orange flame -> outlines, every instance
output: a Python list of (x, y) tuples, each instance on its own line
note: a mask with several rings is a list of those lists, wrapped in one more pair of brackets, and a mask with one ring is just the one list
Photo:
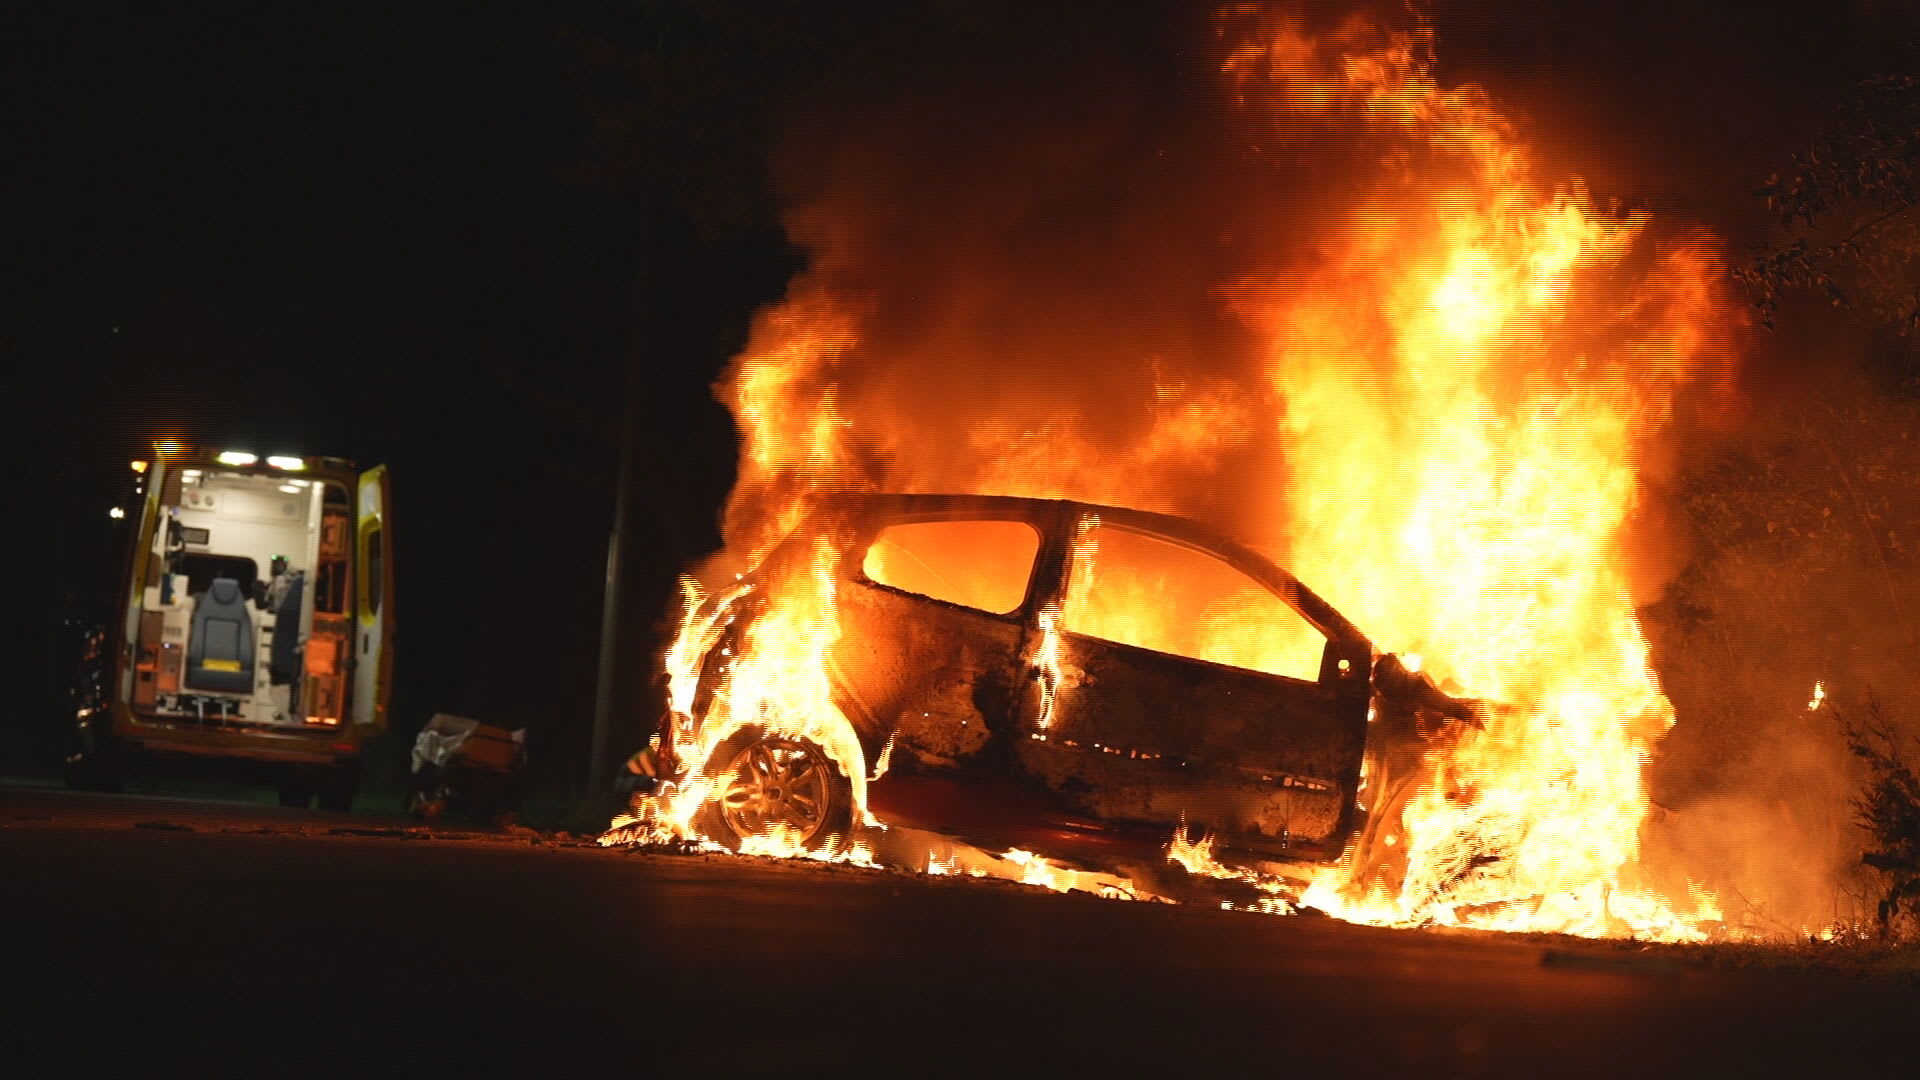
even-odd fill
[(1265, 87), (1276, 131), (1297, 130), (1301, 119), (1357, 121), (1403, 150), (1465, 166), (1444, 184), (1423, 170), (1395, 171), (1339, 227), (1318, 271), (1243, 282), (1236, 302), (1269, 347), (1268, 379), (1285, 406), (1292, 564), (1390, 651), (1415, 650), (1442, 686), (1495, 703), (1484, 731), (1457, 746), (1404, 811), (1407, 872), (1398, 894), (1355, 898), (1327, 884), (1310, 898), (1352, 917), (1394, 922), (1433, 920), (1584, 933), (1675, 933), (1683, 919), (1652, 897), (1627, 898), (1647, 803), (1641, 772), (1650, 747), (1674, 722), (1634, 613), (1621, 543), (1639, 494), (1637, 467), (1643, 441), (1677, 416), (1690, 389), (1713, 401), (1726, 390), (1732, 349), (1718, 329), (1738, 325), (1702, 246), (1650, 247), (1646, 215), (1602, 212), (1577, 183), (1548, 188), (1535, 179), (1532, 158), (1481, 92), (1440, 89), (1421, 60), (1422, 35), (1390, 35), (1354, 52), (1370, 28), (1353, 23), (1331, 42), (1315, 42), (1283, 20), (1232, 54), (1227, 70), (1242, 88)]
[[(1434, 755), (1387, 843), (1406, 864), (1397, 881), (1347, 879), (1351, 865), (1322, 874), (1304, 901), (1356, 920), (1679, 937), (1718, 913), (1704, 893), (1668, 900), (1642, 888), (1636, 862), (1648, 805), (1641, 768), (1673, 719), (1634, 612), (1623, 542), (1640, 497), (1640, 459), (1649, 441), (1686, 416), (1710, 416), (1731, 400), (1732, 334), (1740, 327), (1707, 242), (1655, 243), (1649, 215), (1603, 209), (1579, 182), (1545, 183), (1529, 149), (1481, 90), (1441, 88), (1430, 73), (1428, 32), (1389, 33), (1357, 18), (1318, 38), (1296, 21), (1236, 8), (1221, 19), (1227, 81), (1246, 111), (1271, 125), (1262, 147), (1365, 156), (1372, 176), (1315, 247), (1315, 262), (1245, 275), (1228, 288), (1229, 307), (1259, 339), (1258, 376), (1247, 384), (1192, 387), (1155, 369), (1146, 432), (1121, 450), (1098, 450), (1069, 409), (1045, 423), (972, 416), (965, 446), (918, 446), (911, 418), (876, 414), (850, 388), (866, 312), (808, 284), (763, 317), (726, 387), (742, 430), (741, 474), (727, 511), (728, 557), (749, 565), (798, 524), (820, 491), (874, 488), (1059, 496), (1160, 508), (1185, 478), (1203, 474), (1226, 451), (1272, 441), (1285, 453), (1285, 483), (1268, 494), (1284, 561), (1389, 650), (1451, 692), (1487, 702), (1484, 727)], [(690, 716), (704, 663), (746, 602), (764, 604), (731, 656), (708, 723), (673, 731), (674, 755), (695, 768), (684, 788), (664, 794), (645, 822), (654, 837), (694, 838), (693, 815), (710, 791), (701, 767), (729, 734), (752, 722), (820, 742), (863, 800), (867, 769), (852, 729), (831, 703), (824, 658), (838, 635), (826, 546), (782, 577), (706, 592), (688, 578), (682, 627), (665, 659), (675, 715)], [(1062, 888), (1072, 874), (1024, 851), (968, 861), (924, 847), (898, 863), (933, 873), (993, 873)], [(1060, 611), (1047, 610), (1032, 664), (1044, 674), (1039, 739), (1053, 718)], [(1207, 843), (1175, 836), (1168, 856), (1198, 875), (1226, 874)], [(1204, 630), (1258, 650), (1258, 633), (1224, 622)], [(1150, 598), (1140, 598), (1130, 617), (1155, 618)]]

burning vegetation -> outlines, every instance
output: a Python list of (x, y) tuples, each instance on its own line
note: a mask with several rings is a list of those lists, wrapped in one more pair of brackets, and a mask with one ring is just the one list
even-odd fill
[[(671, 707), (654, 746), (667, 780), (608, 839), (715, 843), (738, 851), (844, 859), (1140, 897), (1184, 895), (1168, 872), (1240, 887), (1226, 903), (1282, 913), (1307, 905), (1356, 921), (1692, 940), (1721, 927), (1721, 899), (1683, 868), (1651, 872), (1642, 855), (1651, 814), (1646, 766), (1675, 720), (1637, 614), (1632, 541), (1649, 471), (1675, 433), (1728, 416), (1742, 311), (1726, 297), (1717, 248), (1548, 177), (1520, 134), (1481, 90), (1442, 87), (1432, 75), (1429, 34), (1353, 18), (1325, 28), (1262, 10), (1228, 10), (1216, 19), (1221, 91), (1205, 124), (1141, 104), (1079, 124), (1051, 112), (999, 132), (1005, 147), (949, 177), (923, 167), (936, 135), (956, 160), (979, 148), (931, 107), (933, 134), (854, 122), (865, 141), (803, 148), (799, 171), (817, 179), (791, 219), (814, 261), (783, 302), (765, 313), (721, 389), (741, 428), (740, 474), (725, 515), (726, 549), (685, 582), (685, 615), (665, 660)], [(1308, 750), (1245, 751), (1263, 795), (1234, 794), (1230, 810), (1164, 780), (1136, 790), (1106, 758), (1206, 768), (1221, 730), (1174, 711), (1086, 720), (1087, 687), (1122, 678), (1100, 659), (1099, 642), (1190, 658), (1257, 698), (1269, 686), (1316, 698), (1286, 720), (1325, 726)], [(1157, 868), (1117, 859), (1098, 865), (901, 826), (875, 804), (889, 774), (943, 769), (974, 777), (986, 761), (1091, 816), (1158, 828)], [(1038, 530), (1011, 607), (983, 598), (996, 546), (981, 540), (950, 565), (923, 551), (848, 568), (881, 527), (842, 507), (875, 492), (1065, 500), (1053, 525), (1006, 511)], [(1238, 565), (1273, 595), (1179, 585), (1173, 555), (1130, 577), (1109, 572), (1131, 535), (1090, 503), (1180, 515), (1249, 543)], [(855, 578), (945, 601), (913, 631), (971, 651), (963, 664), (879, 642), (872, 600), (845, 595)], [(911, 668), (938, 707), (886, 708), (860, 689), (860, 656), (885, 656), (893, 674)], [(1156, 147), (1129, 190), (1111, 186), (1112, 165)], [(1230, 860), (1235, 827), (1281, 856)], [(1347, 751), (1340, 693), (1363, 686)], [(1185, 538), (1231, 564), (1238, 549)]]

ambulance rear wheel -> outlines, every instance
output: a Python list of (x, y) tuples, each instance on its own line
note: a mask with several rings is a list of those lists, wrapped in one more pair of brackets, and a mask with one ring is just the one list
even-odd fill
[(124, 791), (124, 777), (120, 768), (114, 763), (97, 754), (86, 756), (75, 755), (66, 762), (63, 781), (70, 790), (115, 793)]
[(84, 723), (79, 732), (75, 752), (66, 758), (64, 773), (65, 786), (74, 790), (115, 793), (124, 790), (126, 768), (117, 746), (111, 739), (102, 736)]
[(337, 767), (318, 789), (317, 796), (318, 808), (323, 811), (350, 812), (359, 784), (359, 772), (357, 763), (350, 765)]

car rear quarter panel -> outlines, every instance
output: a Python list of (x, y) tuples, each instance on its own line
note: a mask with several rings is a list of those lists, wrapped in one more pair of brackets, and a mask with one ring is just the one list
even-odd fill
[(907, 753), (929, 768), (956, 768), (985, 751), (996, 731), (1005, 732), (1014, 719), (1016, 661), (1025, 630), (1017, 618), (994, 616), (853, 579), (842, 584), (839, 607), (842, 635), (832, 655), (834, 680), (843, 699), (842, 707), (867, 742), (883, 742), (891, 734), (896, 740), (894, 754)]

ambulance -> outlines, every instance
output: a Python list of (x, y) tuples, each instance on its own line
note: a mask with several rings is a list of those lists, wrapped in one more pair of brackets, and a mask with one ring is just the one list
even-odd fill
[(359, 786), (361, 750), (367, 739), (385, 729), (392, 678), (394, 614), (390, 479), (384, 465), (363, 472), (344, 459), (165, 445), (135, 466), (137, 507), (114, 508), (131, 526), (126, 572), (99, 654), (101, 669), (77, 704), (74, 750), (67, 760), (68, 783), (76, 787), (116, 789), (129, 773), (199, 768), (251, 776), (276, 788), (282, 805), (348, 810)]

